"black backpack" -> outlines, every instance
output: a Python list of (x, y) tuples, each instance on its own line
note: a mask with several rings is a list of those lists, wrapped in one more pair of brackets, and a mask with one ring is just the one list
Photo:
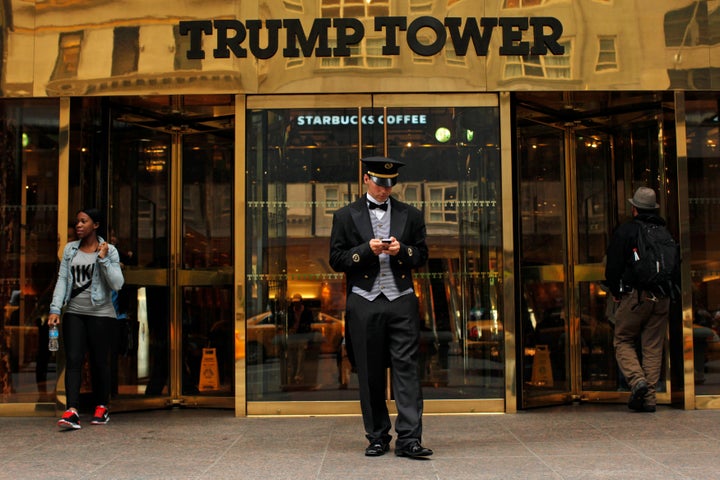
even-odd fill
[(679, 250), (678, 246), (665, 226), (636, 220), (640, 226), (637, 241), (637, 248), (633, 250), (633, 257), (632, 266), (637, 288), (642, 291), (647, 291), (663, 297), (673, 296), (674, 292), (673, 276), (679, 261)]

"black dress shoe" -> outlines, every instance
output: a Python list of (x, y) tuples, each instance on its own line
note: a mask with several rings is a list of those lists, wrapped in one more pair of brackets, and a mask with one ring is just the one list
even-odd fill
[(640, 380), (632, 389), (631, 394), (628, 401), (628, 407), (633, 410), (638, 411), (643, 411), (645, 400), (645, 396), (648, 391), (648, 385), (644, 380)]
[(396, 447), (395, 452), (396, 456), (403, 457), (418, 458), (431, 456), (434, 453), (431, 449), (424, 447), (418, 442), (413, 442), (402, 447)]
[(389, 444), (379, 441), (375, 441), (368, 446), (365, 451), (365, 456), (381, 456), (385, 454), (385, 453), (389, 451)]

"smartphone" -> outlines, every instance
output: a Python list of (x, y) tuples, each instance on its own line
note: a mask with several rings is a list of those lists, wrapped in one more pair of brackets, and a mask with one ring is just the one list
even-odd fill
[(387, 244), (393, 243), (392, 242), (392, 240), (388, 238), (384, 238), (386, 239), (381, 239), (381, 242)]

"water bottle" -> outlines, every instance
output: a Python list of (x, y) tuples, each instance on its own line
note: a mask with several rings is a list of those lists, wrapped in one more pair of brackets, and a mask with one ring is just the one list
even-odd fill
[(49, 340), (48, 347), (49, 351), (53, 352), (58, 351), (59, 347), (59, 331), (57, 325), (52, 325), (49, 330)]

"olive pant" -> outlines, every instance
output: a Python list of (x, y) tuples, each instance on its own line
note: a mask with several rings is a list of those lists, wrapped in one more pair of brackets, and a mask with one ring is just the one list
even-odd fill
[[(645, 404), (649, 406), (656, 406), (656, 385), (659, 380), (661, 372), (664, 347), (667, 333), (670, 298), (650, 299), (645, 293), (641, 293), (642, 300), (638, 301), (638, 290), (632, 292), (623, 296), (615, 315), (614, 343), (616, 359), (619, 367), (631, 388), (635, 386), (639, 381), (644, 380), (648, 386), (648, 392), (645, 398)], [(638, 338), (641, 351), (642, 360), (639, 359), (637, 350)]]

